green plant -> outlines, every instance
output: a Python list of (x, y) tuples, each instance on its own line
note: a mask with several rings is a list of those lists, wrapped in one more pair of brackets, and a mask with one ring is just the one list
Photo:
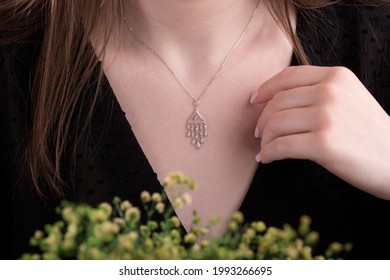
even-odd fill
[[(245, 224), (243, 215), (239, 212), (234, 213), (227, 229), (226, 234), (208, 239), (203, 238), (218, 221), (218, 217), (212, 216), (206, 226), (200, 226), (201, 222), (197, 213), (193, 211), (193, 226), (190, 232), (184, 233), (179, 220), (174, 214), (174, 209), (166, 204), (167, 198), (165, 192), (151, 194), (145, 190), (140, 196), (146, 215), (146, 221), (142, 222), (140, 210), (129, 202), (115, 198), (112, 204), (102, 203), (95, 208), (88, 205), (70, 203), (64, 201), (57, 210), (63, 219), (51, 225), (46, 225), (43, 231), (37, 230), (31, 240), (31, 246), (39, 246), (41, 254), (24, 254), (21, 259), (201, 259), (329, 259), (338, 258), (351, 249), (351, 244), (332, 243), (323, 255), (313, 255), (313, 248), (319, 239), (319, 233), (310, 230), (311, 219), (306, 216), (301, 217), (297, 230), (287, 224), (282, 228), (268, 227), (261, 221)], [(191, 202), (189, 192), (196, 189), (196, 183), (189, 177), (175, 171), (163, 180), (164, 187), (175, 193), (174, 208), (182, 207)]]

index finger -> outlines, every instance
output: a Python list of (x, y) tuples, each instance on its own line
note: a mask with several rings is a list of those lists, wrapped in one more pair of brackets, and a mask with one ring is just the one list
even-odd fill
[(304, 65), (306, 66), (291, 66), (286, 68), (268, 80), (263, 83), (259, 88), (257, 92), (251, 97), (250, 102), (252, 104), (258, 104), (265, 103), (272, 99), (274, 95), (281, 91), (283, 91), (299, 87), (310, 86), (320, 83), (321, 81), (325, 79), (327, 71), (329, 67), (310, 66)]

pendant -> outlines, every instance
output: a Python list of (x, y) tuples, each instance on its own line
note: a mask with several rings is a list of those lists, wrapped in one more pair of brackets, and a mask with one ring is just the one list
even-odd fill
[(187, 132), (186, 136), (191, 138), (191, 144), (195, 146), (196, 149), (200, 149), (201, 147), (204, 143), (205, 139), (208, 135), (207, 126), (205, 121), (198, 111), (199, 101), (194, 101), (195, 109), (193, 113), (187, 121), (186, 124), (187, 128)]

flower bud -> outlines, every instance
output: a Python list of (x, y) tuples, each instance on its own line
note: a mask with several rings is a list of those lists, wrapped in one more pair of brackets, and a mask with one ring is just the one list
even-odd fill
[(40, 240), (44, 237), (44, 233), (40, 230), (36, 230), (34, 234), (34, 238), (38, 240)]
[(187, 205), (191, 204), (192, 200), (191, 196), (187, 193), (184, 193), (182, 197), (182, 199), (183, 205)]
[(265, 231), (266, 231), (267, 228), (265, 223), (261, 221), (257, 221), (259, 222), (253, 222), (251, 223), (251, 227), (258, 232), (261, 233)]
[(133, 206), (132, 205), (127, 199), (126, 201), (122, 201), (120, 205), (120, 208), (124, 211), (125, 211)]
[(180, 209), (183, 205), (182, 199), (180, 198), (176, 198), (173, 203), (173, 207), (177, 209)]
[(130, 221), (136, 222), (139, 221), (141, 214), (139, 209), (135, 207), (131, 207), (126, 210), (124, 215), (125, 219), (125, 220)]
[(184, 242), (188, 244), (192, 244), (195, 243), (197, 238), (195, 234), (193, 233), (189, 233), (185, 235), (184, 238)]
[(155, 192), (155, 193), (152, 194), (152, 199), (154, 202), (158, 202), (157, 203), (162, 201), (162, 198), (160, 193)]
[(316, 245), (319, 239), (319, 235), (318, 232), (312, 231), (314, 232), (310, 232), (305, 238), (305, 242), (309, 245), (312, 246)]
[(215, 225), (214, 226), (218, 224), (220, 220), (220, 217), (218, 215), (214, 215), (210, 217), (210, 221), (211, 225)]
[(115, 223), (121, 228), (123, 228), (125, 226), (126, 222), (123, 218), (117, 218), (119, 217), (113, 219), (114, 224)]
[(170, 218), (171, 224), (172, 222), (173, 227), (178, 228), (180, 227), (181, 223), (177, 216), (173, 216)]
[(98, 209), (100, 209), (106, 212), (108, 217), (109, 216), (110, 216), (112, 212), (112, 208), (111, 205), (105, 202), (99, 204)]
[(210, 245), (208, 244), (210, 244), (208, 240), (202, 240), (200, 243), (201, 248), (205, 248), (206, 247)]
[(165, 204), (161, 202), (158, 202), (155, 207), (156, 211), (161, 214), (163, 213), (165, 208)]
[(156, 230), (158, 227), (158, 223), (155, 221), (148, 221), (147, 224), (148, 228), (152, 231)]
[(308, 246), (304, 246), (302, 250), (302, 256), (304, 260), (311, 260), (313, 258), (312, 255), (312, 248)]
[(231, 221), (228, 225), (228, 229), (231, 231), (236, 231), (238, 228), (238, 223), (235, 221)]
[(235, 211), (232, 216), (232, 220), (238, 223), (238, 224), (242, 224), (244, 220), (244, 216), (243, 216), (242, 212), (238, 211)]
[(146, 203), (150, 202), (151, 198), (150, 193), (147, 191), (143, 191), (140, 196), (141, 197), (141, 201), (144, 203)]
[(176, 229), (172, 229), (170, 232), (170, 235), (173, 240), (180, 240), (181, 238), (180, 232)]

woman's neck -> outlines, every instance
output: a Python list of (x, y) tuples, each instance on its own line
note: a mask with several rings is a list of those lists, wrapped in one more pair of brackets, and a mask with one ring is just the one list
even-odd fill
[[(239, 36), (255, 9), (257, 0), (167, 0), (136, 0), (129, 1), (125, 14), (130, 24), (135, 31), (141, 38), (155, 49), (160, 55), (168, 60), (173, 61), (181, 57), (188, 61), (199, 61), (199, 57), (206, 62), (213, 64), (221, 59)], [(259, 13), (262, 8), (263, 7), (259, 7)]]

